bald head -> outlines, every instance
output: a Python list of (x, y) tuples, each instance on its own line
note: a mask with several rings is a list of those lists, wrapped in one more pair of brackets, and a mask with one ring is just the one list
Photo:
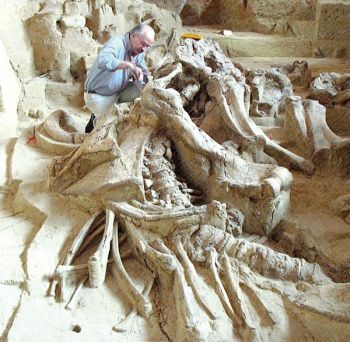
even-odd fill
[(140, 53), (145, 52), (147, 49), (153, 45), (155, 37), (155, 33), (153, 29), (150, 25), (144, 24), (140, 24), (132, 29), (129, 33), (130, 37), (130, 42), (133, 54), (136, 55)]

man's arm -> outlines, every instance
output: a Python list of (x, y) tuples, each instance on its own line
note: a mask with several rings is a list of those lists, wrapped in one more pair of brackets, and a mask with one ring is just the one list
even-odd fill
[(132, 75), (138, 79), (140, 77), (141, 71), (132, 63), (128, 61), (125, 61), (119, 58), (124, 54), (121, 53), (123, 48), (121, 44), (116, 43), (112, 43), (104, 47), (98, 56), (98, 67), (103, 70), (113, 72), (119, 70), (129, 69)]
[(121, 54), (120, 53), (119, 49), (122, 47), (107, 46), (102, 49), (102, 50), (98, 56), (98, 67), (103, 70), (112, 72), (116, 70), (118, 66), (124, 62), (124, 61), (117, 57)]

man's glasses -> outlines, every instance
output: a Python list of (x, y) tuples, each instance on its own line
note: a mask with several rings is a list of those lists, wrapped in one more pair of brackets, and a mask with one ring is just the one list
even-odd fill
[(140, 36), (140, 34), (138, 34), (138, 39), (139, 37), (140, 45), (144, 48), (148, 48), (152, 46), (142, 40)]

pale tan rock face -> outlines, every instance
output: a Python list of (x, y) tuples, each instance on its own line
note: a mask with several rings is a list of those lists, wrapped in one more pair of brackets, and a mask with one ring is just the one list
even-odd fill
[(317, 23), (316, 28), (316, 35), (318, 39), (343, 40), (350, 40), (350, 34), (348, 29), (349, 25), (350, 17), (350, 3), (347, 1), (334, 1), (320, 0), (317, 5), (316, 20)]
[(349, 102), (350, 98), (350, 74), (326, 73), (322, 73), (317, 77), (316, 77), (310, 85), (309, 92), (309, 98), (316, 99), (321, 103), (327, 106), (337, 105), (335, 104), (345, 105)]
[(17, 136), (17, 126), (18, 120), (17, 111), (17, 107), (20, 96), (20, 83), (18, 78), (11, 66), (7, 52), (2, 42), (0, 40), (0, 118), (1, 122), (0, 129), (0, 133), (1, 139), (5, 139)]
[[(189, 0), (182, 13), (185, 24), (194, 25), (198, 22), (202, 24), (213, 24), (222, 25), (235, 30), (251, 30), (261, 32), (265, 32), (272, 30), (277, 33), (287, 32), (291, 27), (287, 28), (287, 24), (295, 26), (295, 22), (300, 22), (314, 20), (316, 1), (307, 1), (303, 0), (290, 2), (276, 1), (260, 1), (222, 0), (215, 2), (205, 1), (193, 1)], [(220, 11), (221, 15), (216, 15), (217, 11)]]

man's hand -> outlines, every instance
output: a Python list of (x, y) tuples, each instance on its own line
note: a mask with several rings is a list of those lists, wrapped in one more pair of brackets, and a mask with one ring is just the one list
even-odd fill
[(131, 63), (132, 67), (133, 68), (130, 68), (131, 73), (135, 78), (136, 81), (142, 81), (143, 79), (143, 74), (142, 70), (135, 65), (136, 64)]
[(132, 76), (134, 76), (136, 81), (142, 81), (144, 76), (142, 70), (139, 68), (133, 63), (128, 61), (124, 61), (118, 65), (114, 71), (115, 71), (123, 69), (129, 69)]

